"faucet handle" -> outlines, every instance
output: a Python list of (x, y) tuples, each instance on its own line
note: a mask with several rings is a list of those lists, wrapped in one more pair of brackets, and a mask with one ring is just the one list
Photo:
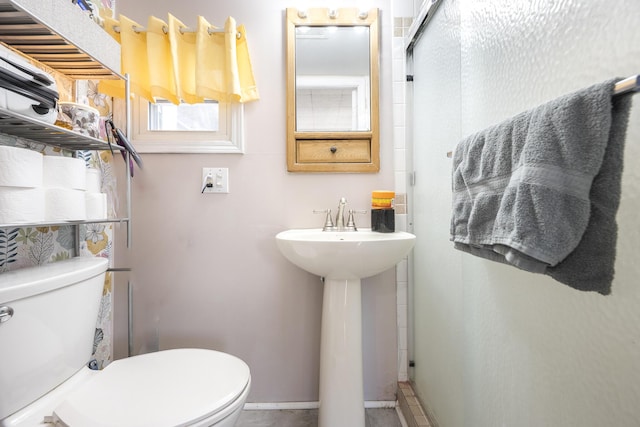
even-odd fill
[(334, 224), (331, 215), (331, 209), (327, 209), (325, 210), (313, 210), (314, 215), (315, 214), (319, 214), (326, 213), (326, 216), (324, 224), (322, 230), (325, 231), (329, 231), (335, 229)]
[(354, 214), (365, 214), (368, 212), (365, 210), (354, 210), (350, 209), (349, 212), (348, 220), (345, 228), (350, 231), (357, 231), (357, 229), (354, 218)]

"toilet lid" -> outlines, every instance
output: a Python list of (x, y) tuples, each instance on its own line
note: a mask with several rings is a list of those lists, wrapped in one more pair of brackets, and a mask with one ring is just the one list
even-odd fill
[(91, 380), (72, 392), (54, 412), (54, 416), (66, 425), (99, 427), (104, 426), (133, 427), (151, 426), (156, 427), (189, 425), (213, 415), (234, 402), (248, 386), (250, 378), (249, 368), (243, 361), (231, 355), (211, 350), (197, 349), (175, 349), (140, 355), (113, 362)]

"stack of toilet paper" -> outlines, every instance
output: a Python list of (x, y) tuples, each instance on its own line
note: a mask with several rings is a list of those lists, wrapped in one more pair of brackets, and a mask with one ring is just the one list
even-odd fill
[(104, 219), (108, 218), (107, 195), (101, 192), (102, 178), (100, 170), (99, 169), (86, 169), (86, 186), (85, 199), (86, 203), (87, 219), (91, 220)]
[(45, 220), (45, 191), (42, 187), (43, 179), (43, 157), (40, 153), (25, 149), (7, 146), (0, 146), (0, 224), (5, 224), (39, 222)]
[(45, 155), (43, 163), (43, 185), (45, 189), (45, 221), (87, 220), (87, 216), (85, 195), (86, 183), (86, 168), (84, 159), (77, 158)]
[(40, 153), (31, 150), (0, 145), (0, 224), (15, 224), (60, 221), (98, 220), (107, 218), (107, 199), (106, 194), (101, 193), (101, 176), (99, 170), (86, 168), (84, 160), (77, 158), (57, 156), (44, 156)]

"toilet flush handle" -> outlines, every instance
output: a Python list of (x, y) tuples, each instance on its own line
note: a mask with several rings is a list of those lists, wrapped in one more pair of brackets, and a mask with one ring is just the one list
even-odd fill
[(5, 322), (9, 320), (13, 315), (14, 311), (11, 307), (5, 306), (1, 307), (0, 308), (0, 324)]

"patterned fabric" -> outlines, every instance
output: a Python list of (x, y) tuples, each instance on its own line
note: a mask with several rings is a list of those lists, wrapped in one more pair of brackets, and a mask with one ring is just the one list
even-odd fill
[[(64, 260), (77, 256), (97, 256), (113, 259), (113, 227), (111, 223), (79, 225), (79, 254), (74, 253), (75, 232), (73, 226), (53, 226), (0, 229), (0, 273), (7, 271)], [(93, 356), (95, 362), (91, 365), (101, 369), (112, 360), (112, 274), (107, 272), (96, 329)], [(77, 153), (78, 157), (83, 158), (88, 166), (102, 171), (102, 192), (107, 194), (108, 204), (111, 208), (110, 216), (115, 217), (112, 207), (117, 206), (116, 191), (116, 180), (113, 169), (113, 160), (110, 151), (86, 151)], [(112, 117), (112, 100), (95, 91), (97, 82), (78, 82), (78, 101), (98, 109), (103, 117)], [(49, 155), (72, 155), (68, 152), (10, 136), (0, 134), (0, 144), (16, 146), (31, 149)]]

